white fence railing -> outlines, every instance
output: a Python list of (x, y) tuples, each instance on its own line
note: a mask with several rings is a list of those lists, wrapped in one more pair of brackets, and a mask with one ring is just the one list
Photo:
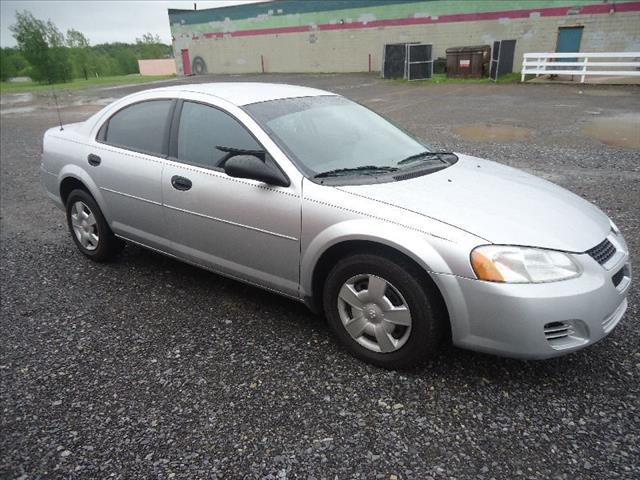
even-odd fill
[[(590, 75), (609, 76), (640, 76), (640, 52), (617, 52), (593, 53), (572, 52), (570, 53), (525, 53), (521, 73), (521, 81), (523, 82), (526, 74), (533, 74), (537, 76), (550, 74), (561, 75), (579, 75), (583, 84), (586, 76)], [(628, 61), (611, 61), (615, 59), (633, 59)]]

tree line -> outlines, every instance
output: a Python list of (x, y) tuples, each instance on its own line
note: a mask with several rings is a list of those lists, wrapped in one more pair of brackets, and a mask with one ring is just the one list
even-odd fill
[(5, 81), (9, 78), (17, 76), (28, 76), (34, 81), (44, 83), (54, 83), (67, 82), (77, 78), (87, 79), (98, 76), (124, 75), (138, 73), (137, 59), (165, 58), (171, 56), (172, 50), (170, 46), (162, 43), (159, 37), (148, 33), (137, 39), (135, 44), (123, 43), (111, 43), (91, 46), (84, 34), (72, 28), (63, 34), (51, 20), (45, 21), (36, 18), (28, 11), (16, 12), (16, 22), (10, 28), (17, 43), (16, 48), (0, 48), (0, 80)]

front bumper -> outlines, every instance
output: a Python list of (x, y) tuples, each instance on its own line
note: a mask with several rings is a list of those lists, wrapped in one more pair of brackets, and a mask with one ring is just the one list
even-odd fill
[(586, 254), (573, 256), (583, 267), (583, 274), (579, 277), (565, 281), (537, 284), (508, 284), (488, 282), (448, 275), (436, 275), (434, 279), (444, 294), (451, 322), (453, 343), (463, 348), (504, 356), (526, 359), (542, 359), (558, 356), (578, 350), (601, 340), (615, 328), (627, 309), (626, 297), (631, 281), (631, 268), (627, 249), (623, 239), (618, 236), (618, 254), (609, 262), (603, 266)]

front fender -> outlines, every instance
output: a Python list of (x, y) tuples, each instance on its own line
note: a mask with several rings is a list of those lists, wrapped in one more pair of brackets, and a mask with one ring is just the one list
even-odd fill
[(78, 166), (73, 164), (66, 164), (60, 171), (58, 175), (58, 186), (62, 185), (63, 180), (70, 177), (82, 182), (93, 197), (98, 205), (105, 219), (110, 226), (111, 224), (111, 218), (110, 211), (106, 202), (105, 201), (101, 192), (97, 185), (85, 170)]
[(313, 290), (313, 273), (322, 255), (332, 247), (340, 243), (350, 241), (368, 241), (384, 245), (395, 249), (412, 259), (427, 272), (448, 274), (452, 273), (450, 267), (434, 245), (443, 242), (451, 243), (447, 240), (430, 236), (422, 232), (411, 230), (401, 226), (372, 219), (352, 219), (331, 225), (317, 234), (308, 244), (302, 253), (300, 274), (301, 292), (302, 297), (311, 297)]

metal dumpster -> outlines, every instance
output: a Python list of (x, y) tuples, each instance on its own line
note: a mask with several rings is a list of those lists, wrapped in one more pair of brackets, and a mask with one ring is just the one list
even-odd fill
[(488, 45), (453, 47), (446, 49), (447, 63), (447, 77), (480, 78), (485, 74), (486, 65), (490, 63), (491, 47)]

